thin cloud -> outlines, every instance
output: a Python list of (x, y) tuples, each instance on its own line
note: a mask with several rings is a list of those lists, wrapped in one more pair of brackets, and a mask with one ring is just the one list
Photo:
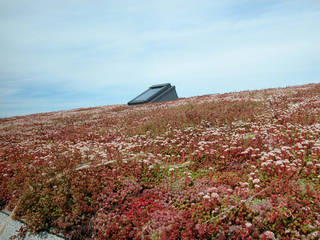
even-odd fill
[[(37, 109), (39, 98), (44, 103), (39, 110), (43, 111), (67, 107), (60, 102), (60, 98), (68, 102), (68, 107), (95, 104), (125, 103), (141, 89), (158, 82), (170, 82), (177, 85), (178, 94), (184, 97), (218, 92), (299, 84), (318, 81), (320, 57), (320, 32), (318, 28), (320, 21), (320, 1), (250, 1), (246, 0), (202, 1), (165, 1), (106, 1), (54, 1), (49, 3), (41, 1), (0, 1), (0, 52), (0, 83), (1, 93), (0, 117), (15, 114), (8, 108), (25, 107), (26, 113)], [(30, 91), (39, 94), (29, 94)]]

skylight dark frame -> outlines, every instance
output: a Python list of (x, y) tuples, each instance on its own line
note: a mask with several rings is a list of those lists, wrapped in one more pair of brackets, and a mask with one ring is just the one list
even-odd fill
[[(145, 91), (129, 102), (128, 101), (128, 105), (135, 105), (147, 103), (152, 102), (156, 102), (165, 101), (160, 99), (166, 96), (169, 92), (174, 91), (173, 98), (168, 100), (172, 100), (178, 98), (176, 93), (175, 91), (175, 87), (168, 83), (164, 83), (166, 84), (160, 84), (151, 86), (150, 88)], [(154, 91), (154, 89), (160, 89), (152, 94), (146, 98), (142, 97), (147, 94), (151, 91)]]

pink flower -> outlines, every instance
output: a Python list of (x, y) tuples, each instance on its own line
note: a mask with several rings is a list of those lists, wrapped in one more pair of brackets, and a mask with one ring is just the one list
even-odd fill
[(269, 231), (265, 231), (260, 237), (262, 239), (275, 239), (275, 234), (273, 232)]
[(255, 184), (260, 182), (260, 180), (258, 179), (254, 179), (253, 182)]
[(220, 196), (216, 193), (212, 193), (211, 196), (213, 198), (218, 198)]
[(210, 196), (209, 195), (205, 195), (204, 197), (203, 195), (203, 199), (210, 199)]
[(252, 224), (248, 222), (245, 224), (246, 228), (251, 228), (252, 226)]
[(311, 234), (313, 237), (318, 237), (320, 235), (318, 231), (314, 232)]
[(207, 192), (212, 193), (212, 192), (216, 192), (218, 189), (215, 187), (211, 187), (207, 189)]

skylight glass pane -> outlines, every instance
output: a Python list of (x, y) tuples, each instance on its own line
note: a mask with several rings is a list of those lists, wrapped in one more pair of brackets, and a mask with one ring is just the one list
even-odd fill
[(147, 99), (155, 94), (163, 88), (152, 88), (150, 89), (140, 96), (139, 96), (135, 99), (133, 100), (138, 102), (142, 101), (146, 101)]

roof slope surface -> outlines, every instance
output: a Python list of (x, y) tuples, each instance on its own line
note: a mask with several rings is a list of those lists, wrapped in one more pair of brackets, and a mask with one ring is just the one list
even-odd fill
[(209, 239), (239, 239), (244, 238), (259, 239), (319, 239), (320, 222), (320, 83), (301, 86), (210, 95), (131, 107), (124, 105), (116, 105), (39, 114), (10, 118), (0, 119), (0, 208), (9, 210), (16, 209), (14, 217), (24, 219), (28, 231), (33, 232), (53, 229), (72, 239)]

